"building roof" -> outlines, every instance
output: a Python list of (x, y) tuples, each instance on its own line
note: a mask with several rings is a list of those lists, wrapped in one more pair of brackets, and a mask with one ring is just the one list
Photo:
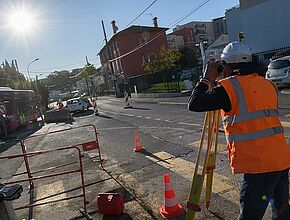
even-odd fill
[[(109, 39), (108, 44), (112, 41), (118, 36), (131, 33), (135, 33), (147, 31), (149, 32), (156, 31), (160, 31), (158, 32), (165, 31), (166, 31), (170, 28), (157, 27), (159, 28), (148, 26), (141, 26), (133, 25), (123, 30), (118, 32), (112, 36), (110, 40)], [(100, 54), (103, 50), (106, 47), (104, 46), (103, 46), (99, 53)]]
[(229, 43), (229, 38), (227, 34), (221, 34), (208, 48), (208, 49), (212, 49), (221, 48), (222, 46), (222, 48), (227, 44)]

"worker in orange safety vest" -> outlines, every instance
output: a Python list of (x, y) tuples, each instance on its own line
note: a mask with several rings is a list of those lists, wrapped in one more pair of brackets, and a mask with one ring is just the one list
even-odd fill
[(64, 108), (64, 104), (59, 100), (58, 104), (57, 104), (59, 109), (63, 109)]
[[(281, 123), (278, 117), (278, 90), (274, 84), (258, 74), (259, 65), (252, 61), (252, 56), (251, 51), (248, 46), (240, 42), (231, 42), (224, 48), (221, 56), (221, 60), (210, 60), (207, 65), (203, 77), (194, 89), (188, 103), (189, 110), (198, 112), (216, 110), (221, 109), (221, 113), (226, 137), (231, 169), (233, 173), (239, 173), (243, 174), (243, 180), (241, 184), (240, 195), (240, 211), (239, 220), (258, 220), (263, 218), (266, 209), (270, 201), (272, 208), (272, 219), (279, 219), (290, 220), (288, 199), (289, 197), (289, 183), (290, 149), (286, 141)], [(218, 85), (214, 84), (218, 81)]]

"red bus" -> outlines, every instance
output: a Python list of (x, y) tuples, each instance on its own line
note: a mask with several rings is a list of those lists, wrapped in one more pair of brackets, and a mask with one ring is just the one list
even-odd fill
[(0, 125), (1, 129), (0, 137), (2, 137), (12, 133), (23, 127), (24, 127), (30, 123), (37, 122), (38, 118), (42, 117), (40, 109), (39, 101), (37, 96), (33, 90), (15, 90), (8, 87), (0, 87), (0, 101), (3, 106), (3, 102), (5, 111), (2, 110), (0, 115), (1, 119)]

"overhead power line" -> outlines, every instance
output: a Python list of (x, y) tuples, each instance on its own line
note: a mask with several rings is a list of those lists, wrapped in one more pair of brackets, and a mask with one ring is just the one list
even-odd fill
[(158, 1), (156, 0), (155, 0), (146, 8), (135, 18), (125, 27), (127, 27), (133, 23), (135, 21), (145, 12), (155, 3)]
[[(110, 60), (108, 61), (110, 62), (114, 61), (129, 55), (135, 52), (144, 47), (162, 35), (164, 31), (159, 31), (156, 36), (150, 40), (144, 43), (132, 50), (120, 56)], [(208, 3), (211, 0), (206, 0), (199, 6), (195, 9), (190, 12), (180, 19), (175, 23), (169, 27), (169, 29), (180, 23), (180, 22), (184, 20), (198, 10)]]

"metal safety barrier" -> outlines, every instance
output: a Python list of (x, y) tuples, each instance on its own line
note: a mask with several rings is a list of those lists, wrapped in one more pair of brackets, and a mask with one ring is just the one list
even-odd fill
[[(80, 210), (83, 215), (88, 219), (90, 218), (87, 212), (87, 207), (88, 201), (86, 201), (86, 197), (84, 181), (84, 176), (82, 158), (81, 150), (75, 146), (71, 146), (69, 147), (65, 147), (56, 149), (40, 151), (30, 152), (21, 154), (17, 154), (5, 156), (0, 156), (0, 160), (7, 159), (12, 160), (10, 159), (21, 158), (21, 157), (26, 158), (32, 156), (38, 156), (48, 154), (54, 152), (70, 150), (75, 150), (77, 153), (78, 161), (71, 162), (59, 165), (54, 167), (50, 167), (46, 169), (34, 171), (33, 173), (29, 168), (30, 172), (30, 177), (17, 180), (12, 180), (5, 182), (6, 185), (11, 184), (19, 183), (28, 182), (30, 183), (34, 181), (53, 177), (66, 175), (74, 173), (80, 173), (81, 184), (79, 188), (82, 189), (82, 193), (80, 194), (61, 199), (57, 199), (50, 201), (40, 203), (36, 203), (36, 201), (30, 201), (30, 204), (15, 208), (15, 210), (18, 210), (27, 208), (32, 209), (33, 207), (45, 205), (58, 202), (79, 198), (83, 197), (83, 210)], [(79, 165), (77, 169), (72, 169), (60, 172), (44, 175), (34, 176), (34, 174), (42, 172), (47, 170), (51, 170), (62, 167), (67, 167), (74, 164), (78, 164)], [(18, 176), (26, 173), (20, 173), (15, 175)], [(52, 197), (57, 196), (58, 194), (49, 196)], [(45, 198), (37, 200), (38, 201), (45, 199)], [(29, 215), (29, 219), (33, 218)], [(31, 190), (30, 193), (34, 193)]]
[(78, 126), (54, 131), (48, 132), (42, 134), (38, 134), (32, 135), (28, 137), (23, 140), (24, 147), (26, 151), (25, 152), (27, 151), (27, 143), (26, 145), (27, 140), (30, 140), (34, 138), (48, 135), (53, 134), (62, 133), (75, 130), (77, 129), (86, 128), (92, 128), (95, 137), (94, 140), (91, 140), (81, 143), (74, 144), (74, 146), (81, 146), (83, 151), (86, 151), (97, 150), (98, 154), (98, 155), (94, 157), (90, 157), (90, 159), (97, 158), (95, 157), (99, 158), (99, 160), (101, 164), (101, 166), (103, 166), (102, 161), (103, 163), (103, 158), (102, 160), (99, 144), (98, 137), (98, 133), (95, 126), (91, 124), (87, 124), (87, 125)]
[[(17, 210), (25, 208), (29, 208), (29, 219), (33, 219), (33, 207), (43, 205), (50, 203), (82, 197), (84, 197), (84, 210), (82, 211), (80, 210), (86, 218), (89, 218), (86, 209), (85, 192), (84, 190), (83, 195), (80, 195), (69, 198), (59, 200), (55, 200), (51, 202), (47, 202), (38, 204), (33, 204), (37, 201), (34, 200), (34, 180), (37, 180), (50, 177), (59, 176), (63, 175), (77, 172), (81, 172), (82, 184), (79, 188), (85, 188), (84, 183), (83, 171), (82, 158), (82, 151), (88, 151), (97, 150), (98, 155), (93, 157), (89, 156), (90, 159), (98, 158), (102, 167), (103, 167), (101, 154), (99, 144), (98, 138), (98, 134), (95, 125), (90, 124), (64, 129), (38, 134), (32, 135), (22, 140), (12, 140), (9, 142), (19, 142), (21, 145), (22, 154), (18, 154), (2, 157), (0, 159), (12, 159), (22, 157), (24, 161), (26, 172), (22, 172), (13, 174), (12, 177), (14, 177), (22, 175), (27, 174), (28, 178), (16, 181), (9, 181), (4, 184), (10, 184), (22, 182), (29, 182), (29, 187), (30, 201), (28, 205), (14, 209)], [(86, 128), (92, 128), (94, 138), (90, 140), (83, 142), (77, 143), (68, 147), (61, 147), (54, 149), (47, 150), (41, 151), (29, 152), (27, 149), (27, 141), (39, 137), (43, 137), (47, 135), (68, 132), (78, 129), (83, 129)], [(62, 164), (55, 166), (49, 167), (42, 169), (32, 171), (29, 162), (29, 158), (49, 153), (69, 149), (77, 149), (79, 155), (80, 161), (71, 162)], [(80, 170), (70, 171), (63, 173), (54, 174), (36, 177), (33, 176), (42, 172), (69, 166), (78, 163), (80, 164), (81, 168)], [(61, 193), (65, 193), (70, 190), (65, 191)], [(57, 194), (53, 195), (48, 197), (56, 196)], [(38, 200), (44, 200), (40, 199)]]

